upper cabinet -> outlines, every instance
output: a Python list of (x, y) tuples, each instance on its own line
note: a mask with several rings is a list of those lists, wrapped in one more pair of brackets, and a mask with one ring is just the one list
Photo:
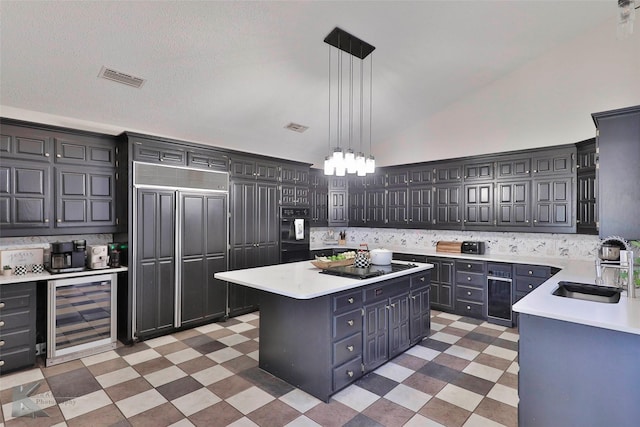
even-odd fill
[(119, 230), (120, 220), (116, 213), (116, 181), (120, 178), (116, 169), (118, 148), (116, 139), (111, 136), (9, 120), (2, 120), (0, 171), (0, 221), (4, 237), (48, 234), (113, 233)]
[(599, 235), (604, 238), (613, 235), (633, 240), (640, 239), (640, 184), (640, 115), (640, 105), (628, 108), (592, 114), (597, 128), (598, 167), (597, 172), (598, 187)]
[(576, 194), (577, 200), (576, 204), (577, 228), (578, 233), (591, 234), (598, 234), (598, 214), (596, 169), (598, 162), (595, 137), (577, 144), (577, 190)]
[(277, 162), (255, 157), (250, 157), (238, 156), (232, 155), (230, 163), (230, 175), (232, 179), (237, 178), (258, 180), (267, 181), (278, 181), (280, 176), (279, 165)]

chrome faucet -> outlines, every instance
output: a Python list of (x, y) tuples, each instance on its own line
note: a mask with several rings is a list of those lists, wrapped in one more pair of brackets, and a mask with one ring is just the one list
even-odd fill
[[(626, 289), (628, 298), (635, 298), (634, 270), (633, 261), (633, 251), (620, 250), (620, 257), (618, 261), (605, 261), (597, 257), (595, 265), (596, 271), (596, 285), (603, 286), (614, 286), (619, 288)], [(607, 277), (606, 271), (611, 271), (611, 277)]]

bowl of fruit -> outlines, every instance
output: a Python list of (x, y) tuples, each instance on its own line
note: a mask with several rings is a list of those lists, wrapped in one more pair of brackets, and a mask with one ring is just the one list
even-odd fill
[(316, 256), (315, 260), (311, 261), (314, 266), (321, 269), (326, 269), (332, 267), (353, 265), (356, 253), (355, 251), (348, 251), (336, 255), (330, 256)]

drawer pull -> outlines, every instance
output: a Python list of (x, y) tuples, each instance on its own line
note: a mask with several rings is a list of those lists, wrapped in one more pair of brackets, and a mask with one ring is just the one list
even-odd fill
[(353, 326), (354, 324), (354, 320), (348, 320), (347, 323), (349, 326)]
[(0, 360), (0, 367), (4, 365), (5, 364), (4, 360)]
[(346, 347), (349, 352), (353, 352), (354, 351), (354, 347), (353, 345), (349, 345)]
[(348, 377), (352, 377), (354, 376), (354, 372), (350, 370), (349, 369), (346, 373)]
[(532, 275), (533, 273), (530, 269), (528, 272), (528, 275)]
[(414, 301), (415, 300), (417, 299), (417, 296), (415, 295), (411, 297)]
[(469, 264), (467, 264), (467, 268), (470, 269), (471, 267), (471, 265)]
[(0, 308), (4, 308), (5, 307), (5, 303), (4, 302), (0, 302)]
[(5, 345), (5, 341), (4, 340), (0, 340), (0, 347), (1, 347)]
[(471, 296), (470, 295), (472, 294), (471, 291), (467, 291), (467, 295)]
[(471, 281), (472, 280), (470, 276), (468, 276), (467, 279), (469, 281)]
[(420, 281), (424, 282), (425, 281), (425, 277), (421, 277), (420, 280)]
[(529, 289), (533, 289), (533, 285), (531, 284), (529, 284), (528, 287)]
[(5, 324), (6, 323), (2, 320), (0, 320), (0, 327), (3, 327)]
[(467, 305), (466, 309), (469, 310), (471, 310), (471, 306)]
[(351, 298), (347, 298), (349, 299), (347, 300), (349, 304), (353, 304), (354, 303), (354, 299), (353, 297), (349, 297)]

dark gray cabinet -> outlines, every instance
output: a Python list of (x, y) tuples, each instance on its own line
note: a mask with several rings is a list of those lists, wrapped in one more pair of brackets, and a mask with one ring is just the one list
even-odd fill
[(55, 194), (56, 214), (55, 227), (107, 226), (116, 226), (115, 201), (115, 174), (112, 168), (108, 169), (76, 167), (55, 167)]
[(460, 229), (463, 215), (462, 214), (463, 206), (462, 189), (459, 184), (448, 184), (444, 185), (438, 185), (434, 186), (434, 195), (435, 199), (434, 218), (433, 228), (442, 229)]
[(387, 207), (386, 211), (387, 223), (388, 226), (399, 226), (401, 227), (406, 226), (410, 219), (409, 206), (409, 189), (405, 187), (406, 188), (391, 188), (387, 190), (386, 201), (387, 199)]
[(310, 206), (309, 190), (310, 172), (309, 166), (293, 165), (283, 164), (280, 168), (280, 180), (281, 184), (280, 191), (280, 206)]
[(531, 176), (531, 157), (527, 156), (507, 156), (496, 161), (496, 178), (500, 180), (523, 179)]
[[(236, 180), (231, 183), (231, 195), (230, 256), (230, 265), (231, 269), (249, 268), (274, 264), (278, 264), (280, 256), (279, 250), (278, 187), (276, 182)], [(258, 294), (256, 290), (239, 285), (229, 284), (229, 315), (235, 315), (255, 311), (258, 307)]]
[(504, 229), (515, 228), (526, 228), (531, 227), (532, 222), (531, 217), (531, 183), (529, 179), (522, 181), (499, 181), (496, 185), (496, 222), (497, 226)]
[(491, 227), (495, 225), (494, 206), (494, 186), (493, 182), (478, 184), (464, 184), (464, 215), (463, 224), (465, 228), (472, 228), (477, 226), (485, 228)]
[(421, 273), (410, 276), (409, 312), (410, 322), (410, 342), (414, 344), (419, 342), (430, 334), (430, 278), (430, 272), (426, 271)]
[(19, 236), (21, 230), (35, 230), (41, 232), (50, 227), (51, 219), (51, 204), (52, 200), (50, 183), (51, 167), (48, 163), (33, 162), (2, 158), (0, 160), (0, 222), (5, 236), (10, 235), (12, 230), (16, 230)]
[(265, 181), (278, 181), (280, 178), (280, 168), (277, 162), (259, 158), (250, 157), (232, 156), (230, 160), (230, 174), (232, 178), (260, 180)]
[(640, 105), (628, 108), (592, 114), (597, 130), (597, 143), (599, 162), (599, 166), (597, 170), (598, 190), (598, 207), (599, 235), (604, 238), (613, 235), (620, 236), (631, 240), (640, 239), (640, 201), (640, 136)]
[(338, 177), (330, 176), (328, 179), (328, 226), (343, 227), (349, 225), (349, 217), (350, 213), (349, 208), (348, 188), (347, 179), (344, 177)]
[(187, 157), (186, 159), (188, 167), (193, 168), (218, 171), (227, 172), (229, 168), (229, 159), (227, 155), (213, 150), (195, 149), (189, 148), (187, 151)]
[(465, 260), (455, 260), (455, 312), (461, 315), (478, 318), (485, 318), (486, 290), (487, 285), (486, 266), (485, 262)]
[(381, 365), (391, 358), (410, 347), (411, 342), (410, 338), (409, 297), (410, 280), (406, 278), (399, 278), (383, 282), (377, 286), (373, 285), (365, 290), (364, 295), (363, 348), (363, 362), (365, 371), (371, 370)]
[(175, 274), (176, 262), (175, 257), (176, 195), (174, 191), (167, 191), (142, 189), (137, 192), (136, 217), (136, 226), (137, 232), (135, 248), (135, 279), (136, 289), (135, 302), (136, 334), (139, 339), (168, 332), (173, 329), (174, 322), (175, 292)]
[(198, 323), (226, 316), (226, 300), (227, 295), (226, 282), (214, 278), (214, 273), (228, 270), (227, 241), (227, 214), (228, 210), (226, 193), (215, 193), (209, 194), (180, 192), (179, 197), (179, 205), (181, 233), (180, 269), (181, 299), (180, 303), (181, 315), (181, 324)]
[(329, 204), (329, 196), (328, 179), (323, 170), (315, 169), (311, 169), (309, 177), (309, 198), (311, 214), (310, 223), (311, 226), (328, 226)]
[(434, 165), (434, 183), (439, 184), (457, 182), (461, 182), (463, 174), (463, 167), (462, 163), (458, 162), (446, 162), (444, 163), (438, 163)]
[(546, 232), (556, 228), (560, 232), (575, 232), (573, 199), (575, 180), (573, 177), (546, 178), (533, 179), (533, 225), (534, 229), (539, 228), (545, 229)]
[(129, 140), (133, 147), (133, 160), (150, 163), (156, 163), (174, 166), (185, 166), (187, 157), (186, 150), (179, 145), (168, 142), (159, 141), (138, 136), (130, 135)]
[(455, 278), (454, 269), (454, 259), (430, 257), (426, 260), (435, 266), (431, 271), (430, 301), (433, 308), (440, 309), (447, 311), (454, 311), (454, 305)]
[(417, 183), (419, 184), (410, 183), (408, 190), (408, 205), (407, 209), (408, 213), (408, 223), (410, 227), (423, 228), (428, 228), (432, 226), (435, 219), (434, 215), (435, 203), (434, 196), (436, 188), (428, 184)]
[(468, 163), (464, 165), (464, 181), (492, 180), (494, 177), (494, 162), (490, 161), (480, 162)]
[(36, 311), (37, 307), (36, 296), (36, 282), (24, 282), (26, 283), (6, 284), (0, 285), (0, 375), (18, 369), (33, 366), (35, 362), (36, 330)]
[(591, 138), (577, 144), (577, 180), (576, 203), (576, 218), (577, 232), (585, 234), (598, 234), (598, 184), (596, 178), (596, 170), (598, 163), (595, 138)]
[(118, 219), (116, 211), (115, 181), (119, 178), (116, 169), (117, 145), (115, 139), (110, 136), (2, 119), (0, 171), (0, 222), (5, 236), (25, 236), (43, 234), (76, 234), (102, 232), (111, 233), (118, 231)]

